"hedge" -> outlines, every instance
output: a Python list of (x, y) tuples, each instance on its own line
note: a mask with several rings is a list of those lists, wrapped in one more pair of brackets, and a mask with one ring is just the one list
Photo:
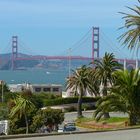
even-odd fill
[[(61, 98), (49, 99), (45, 99), (44, 102), (44, 106), (50, 106), (57, 105), (68, 104), (77, 103), (78, 101), (78, 97), (70, 97), (66, 98)], [(100, 97), (83, 97), (83, 98), (82, 102), (85, 103), (92, 103), (97, 101)]]

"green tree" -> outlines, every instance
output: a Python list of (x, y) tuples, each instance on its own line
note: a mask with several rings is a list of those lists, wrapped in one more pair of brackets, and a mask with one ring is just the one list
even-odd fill
[(111, 94), (98, 100), (97, 103), (97, 108), (95, 112), (94, 117), (98, 120), (99, 120), (107, 109), (108, 112), (113, 111), (118, 111), (126, 113), (128, 113), (129, 117), (129, 124), (131, 125), (135, 125), (140, 117), (140, 92), (139, 94), (140, 88), (140, 79), (139, 70), (132, 70), (129, 72), (128, 70), (122, 71), (124, 70), (120, 70), (113, 73), (114, 81), (115, 81), (113, 85), (110, 90)]
[(34, 104), (28, 99), (23, 97), (24, 96), (18, 95), (14, 100), (15, 106), (11, 109), (10, 114), (11, 115), (9, 115), (11, 119), (18, 116), (20, 119), (23, 115), (24, 116), (26, 127), (26, 133), (28, 133), (28, 127), (29, 129), (28, 120), (27, 114), (30, 110), (35, 108)]
[[(107, 90), (109, 83), (111, 86), (113, 81), (112, 74), (115, 70), (120, 68), (121, 65), (115, 60), (115, 57), (112, 52), (111, 54), (109, 53), (105, 53), (105, 55), (102, 60), (96, 60), (94, 61), (96, 73), (96, 78), (100, 80), (102, 88), (102, 92), (103, 96), (107, 96)], [(104, 113), (104, 117), (107, 118), (111, 117), (108, 115), (110, 114), (105, 111)]]
[(129, 48), (130, 49), (136, 49), (138, 51), (140, 44), (140, 7), (138, 6), (133, 7), (135, 8), (127, 7), (132, 12), (134, 13), (132, 14), (121, 12), (120, 13), (124, 15), (123, 18), (125, 21), (125, 23), (123, 27), (121, 28), (125, 29), (125, 31), (119, 38), (119, 40), (123, 43), (121, 44)]
[(67, 80), (67, 84), (66, 88), (67, 90), (70, 89), (74, 94), (78, 95), (79, 99), (78, 100), (78, 104), (77, 109), (78, 113), (78, 117), (82, 117), (82, 99), (88, 89), (91, 87), (90, 82), (88, 78), (88, 69), (85, 65), (83, 66), (82, 67), (77, 69), (74, 71), (73, 72), (72, 76), (70, 76)]
[(1, 92), (3, 87), (3, 92), (10, 92), (9, 88), (6, 83), (4, 83), (2, 84), (4, 85), (0, 84), (0, 90)]
[(0, 103), (0, 120), (4, 120), (8, 119), (9, 110), (6, 103)]
[[(1, 99), (1, 102), (3, 100), (3, 102), (6, 102), (7, 100), (6, 98), (7, 98), (7, 96), (10, 92), (9, 88), (6, 83), (3, 82), (0, 84), (0, 99)], [(2, 96), (4, 96), (2, 97)], [(3, 98), (3, 99), (2, 99)]]
[(29, 89), (24, 89), (20, 94), (25, 98), (29, 100), (34, 104), (37, 109), (44, 107), (43, 106), (43, 100), (45, 97), (44, 95), (44, 98), (40, 98), (40, 95), (33, 94), (31, 90)]
[(53, 127), (58, 128), (58, 124), (61, 124), (64, 120), (64, 112), (63, 114), (62, 110), (58, 109), (53, 109), (49, 108), (47, 109), (39, 110), (35, 116), (33, 118), (33, 122), (31, 126), (33, 132), (37, 132), (35, 131), (40, 130), (41, 127), (44, 126), (48, 127), (50, 129), (48, 130), (52, 130), (55, 128)]

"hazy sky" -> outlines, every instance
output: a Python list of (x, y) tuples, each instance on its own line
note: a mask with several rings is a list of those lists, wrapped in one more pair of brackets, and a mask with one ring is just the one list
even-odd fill
[[(101, 30), (101, 46), (100, 44), (101, 55), (106, 51), (110, 51), (114, 50), (115, 54), (119, 57), (133, 57), (133, 55), (129, 55), (127, 50), (120, 47), (116, 38), (118, 37), (121, 31), (118, 31), (118, 28), (122, 26), (124, 22), (121, 18), (122, 16), (117, 12), (122, 11), (128, 12), (125, 6), (129, 6), (133, 7), (134, 5), (138, 4), (137, 0), (0, 0), (0, 53), (11, 52), (11, 35), (18, 35), (19, 39), (19, 50), (22, 52), (37, 54), (52, 55), (60, 55), (64, 53), (66, 55), (68, 48), (77, 47), (72, 45), (81, 39), (84, 34), (93, 26), (99, 26)], [(87, 52), (85, 50), (85, 55), (89, 55), (89, 51), (91, 50), (90, 45), (91, 44), (90, 40), (85, 44)], [(84, 54), (84, 49), (78, 49), (77, 54), (78, 55)], [(117, 52), (117, 46), (121, 51)], [(108, 47), (112, 45), (112, 49)]]

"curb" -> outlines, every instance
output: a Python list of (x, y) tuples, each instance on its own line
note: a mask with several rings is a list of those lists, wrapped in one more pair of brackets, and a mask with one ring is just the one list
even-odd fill
[(0, 136), (0, 140), (11, 139), (23, 138), (38, 137), (51, 136), (64, 135), (79, 134), (93, 133), (106, 132), (118, 131), (122, 130), (120, 131), (127, 130), (136, 129), (140, 129), (140, 127), (126, 127), (128, 128), (123, 128), (108, 130), (97, 130), (83, 131), (78, 131), (80, 132), (75, 131), (71, 132), (57, 133), (52, 133), (46, 134), (42, 133), (38, 134), (39, 133), (31, 134), (24, 134), (14, 135)]

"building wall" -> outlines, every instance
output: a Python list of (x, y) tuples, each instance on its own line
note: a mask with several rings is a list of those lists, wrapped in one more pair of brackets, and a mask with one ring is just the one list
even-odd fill
[(24, 90), (22, 89), (28, 89), (32, 91), (34, 93), (42, 93), (40, 92), (47, 93), (52, 93), (60, 95), (62, 95), (62, 85), (57, 85), (53, 84), (47, 85), (49, 84), (12, 84), (14, 85), (9, 85), (9, 88), (11, 92), (20, 92)]
[(31, 86), (32, 90), (33, 93), (38, 93), (42, 92), (47, 93), (51, 93), (62, 94), (62, 86), (60, 85), (32, 85), (32, 88)]

